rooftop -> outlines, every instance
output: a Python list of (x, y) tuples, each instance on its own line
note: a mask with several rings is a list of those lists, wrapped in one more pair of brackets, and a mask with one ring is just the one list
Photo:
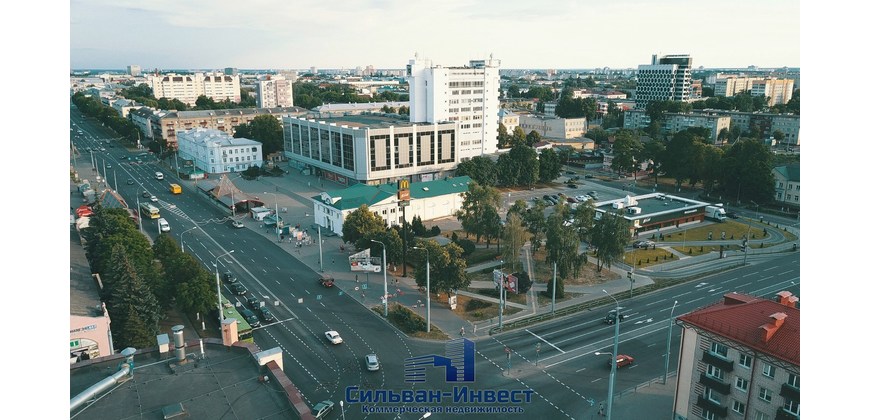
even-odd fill
[(602, 211), (611, 211), (615, 210), (611, 205), (616, 202), (621, 202), (625, 203), (624, 208), (633, 207), (641, 207), (641, 213), (634, 215), (625, 213), (625, 217), (629, 219), (640, 218), (647, 218), (652, 215), (694, 208), (702, 208), (710, 204), (686, 198), (659, 193), (651, 193), (642, 195), (632, 196), (628, 202), (627, 197), (599, 202), (595, 204), (596, 209)]
[[(410, 126), (414, 125), (406, 118), (401, 118), (387, 115), (375, 114), (366, 114), (362, 115), (349, 115), (311, 119), (308, 120), (330, 124), (334, 124), (337, 126), (343, 126), (361, 128), (370, 128), (374, 129), (381, 128), (388, 128), (391, 126)], [(428, 125), (428, 123), (423, 124)]]
[[(396, 199), (397, 187), (395, 183), (377, 185), (356, 184), (348, 188), (327, 194), (324, 193), (311, 198), (316, 201), (340, 210), (350, 210), (358, 208), (364, 204), (370, 207), (390, 198)], [(449, 194), (466, 192), (471, 178), (467, 176), (457, 177), (425, 182), (410, 183), (410, 193), (412, 200), (439, 196)]]

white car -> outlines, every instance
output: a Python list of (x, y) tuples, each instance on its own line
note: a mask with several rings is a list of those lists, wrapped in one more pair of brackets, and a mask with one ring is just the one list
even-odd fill
[(235, 228), (244, 228), (245, 226), (243, 222), (239, 220), (235, 220), (232, 222), (232, 226)]
[(158, 202), (158, 198), (155, 196), (153, 194), (150, 198), (151, 201), (154, 202)]
[(342, 338), (339, 335), (336, 331), (327, 331), (326, 333), (325, 331), (326, 338), (333, 344), (339, 344), (343, 342)]
[(170, 231), (170, 227), (168, 223), (165, 218), (161, 218), (159, 219), (158, 220), (158, 224), (161, 232), (166, 232)]

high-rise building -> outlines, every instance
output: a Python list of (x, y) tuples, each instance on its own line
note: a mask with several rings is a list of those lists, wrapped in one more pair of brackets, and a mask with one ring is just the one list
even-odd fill
[(673, 418), (691, 420), (730, 418), (761, 419), (800, 419), (800, 310), (796, 307), (798, 299), (786, 290), (778, 293), (774, 299), (756, 297), (738, 293), (725, 294), (722, 301), (678, 317), (677, 324), (683, 327), (679, 356)]
[(256, 88), (258, 108), (293, 107), (292, 82), (288, 80), (282, 75), (265, 75), (257, 81)]
[(692, 90), (691, 68), (692, 58), (688, 55), (666, 55), (660, 58), (654, 54), (650, 65), (638, 65), (637, 86), (636, 92), (638, 109), (645, 110), (647, 103), (654, 100), (659, 101), (665, 100), (674, 101), (687, 101), (691, 98)]
[(714, 96), (721, 96), (730, 97), (745, 91), (751, 91), (753, 82), (760, 80), (759, 78), (727, 76), (725, 77), (715, 78)]
[(165, 74), (148, 76), (149, 84), (152, 89), (154, 97), (158, 99), (162, 98), (177, 99), (189, 105), (194, 105), (199, 96), (205, 96), (217, 101), (229, 100), (237, 103), (241, 102), (240, 77), (216, 73), (196, 73), (192, 75)]
[(790, 79), (765, 78), (752, 82), (751, 91), (752, 96), (764, 96), (769, 98), (768, 103), (769, 106), (788, 103), (791, 100), (794, 87), (794, 81)]
[(131, 65), (127, 66), (127, 73), (133, 77), (137, 77), (141, 75), (141, 67), (137, 65)]
[(459, 130), (457, 137), (459, 141), (458, 154), (460, 162), (482, 154), (495, 152), (497, 148), (498, 115), (499, 107), (499, 73), (500, 61), (491, 57), (486, 60), (471, 60), (468, 66), (456, 67), (444, 67), (434, 64), (428, 59), (422, 59), (415, 55), (407, 65), (410, 99), (410, 122), (417, 123), (458, 122)]

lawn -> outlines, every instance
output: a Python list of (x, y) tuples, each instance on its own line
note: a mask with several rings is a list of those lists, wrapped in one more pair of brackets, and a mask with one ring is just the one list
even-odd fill
[(635, 249), (625, 253), (625, 264), (632, 265), (637, 269), (644, 268), (668, 261), (675, 260), (676, 256), (667, 250), (660, 248), (650, 249)]
[[(499, 304), (492, 302), (484, 301), (461, 295), (457, 295), (457, 307), (453, 312), (464, 319), (471, 321), (476, 321), (498, 317), (499, 311)], [(510, 315), (521, 311), (520, 309), (504, 305), (504, 315)], [(435, 299), (441, 304), (448, 305), (446, 293), (443, 293)]]

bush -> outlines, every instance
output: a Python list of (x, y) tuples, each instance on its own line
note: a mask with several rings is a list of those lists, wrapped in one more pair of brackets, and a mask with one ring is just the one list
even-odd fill
[(462, 256), (466, 257), (475, 251), (476, 249), (475, 243), (469, 239), (459, 239), (456, 243), (463, 249)]
[(492, 306), (492, 303), (475, 299), (471, 299), (466, 303), (465, 307), (465, 311), (468, 312), (474, 311), (474, 310), (486, 308)]
[(517, 279), (517, 290), (519, 294), (524, 294), (530, 289), (532, 284), (530, 279), (528, 273), (522, 271), (513, 274)]
[(436, 225), (432, 227), (429, 232), (429, 237), (432, 237), (439, 236), (441, 232), (441, 230), (439, 226)]
[[(556, 284), (556, 290), (555, 297), (558, 299), (564, 298), (564, 281), (557, 279)], [(553, 296), (553, 280), (551, 279), (547, 284), (546, 292), (548, 297)]]
[(412, 333), (420, 331), (425, 331), (425, 320), (405, 307), (398, 305), (391, 306), (389, 316), (398, 327), (407, 333)]

